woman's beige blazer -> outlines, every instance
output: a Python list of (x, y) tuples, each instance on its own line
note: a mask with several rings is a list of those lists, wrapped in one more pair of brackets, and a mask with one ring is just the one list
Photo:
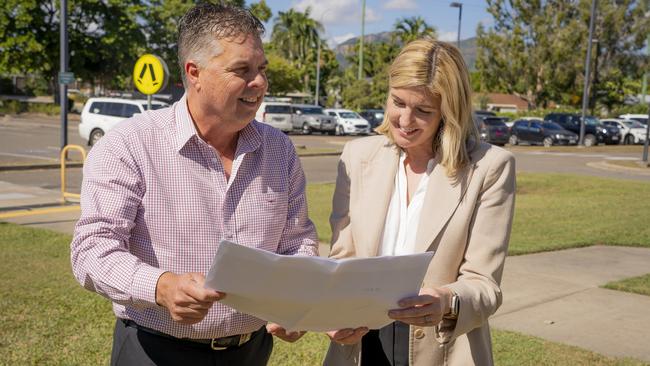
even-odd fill
[[(493, 365), (488, 317), (495, 313), (502, 301), (500, 285), (513, 217), (515, 188), (515, 164), (513, 155), (506, 150), (480, 142), (471, 152), (471, 163), (461, 171), (456, 180), (448, 178), (442, 166), (435, 165), (429, 180), (416, 236), (417, 252), (436, 251), (425, 277), (423, 286), (446, 286), (460, 296), (460, 311), (457, 321), (444, 320), (438, 327), (410, 327), (409, 358), (411, 366), (452, 365)], [(399, 151), (384, 135), (350, 141), (345, 147), (340, 160), (330, 222), (333, 230), (331, 258), (376, 257), (394, 184), (394, 180), (399, 161)], [(333, 366), (360, 365), (360, 344), (345, 346), (331, 343), (324, 364)]]

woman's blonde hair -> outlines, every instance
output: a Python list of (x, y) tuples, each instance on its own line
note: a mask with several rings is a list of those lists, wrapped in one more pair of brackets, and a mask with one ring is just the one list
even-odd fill
[[(455, 177), (459, 171), (469, 163), (468, 140), (476, 143), (479, 139), (478, 131), (473, 121), (472, 115), (471, 90), (467, 68), (462, 56), (458, 49), (450, 44), (429, 38), (423, 38), (411, 42), (404, 47), (391, 65), (389, 71), (389, 88), (423, 87), (441, 99), (441, 123), (433, 143), (433, 151), (439, 154), (440, 164), (445, 168), (448, 177)], [(385, 135), (393, 142), (393, 138), (390, 132), (390, 124), (387, 113), (382, 123), (375, 131)]]

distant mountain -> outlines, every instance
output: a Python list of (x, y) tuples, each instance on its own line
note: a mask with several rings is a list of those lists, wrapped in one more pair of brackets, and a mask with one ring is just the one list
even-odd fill
[[(477, 46), (476, 37), (461, 40), (460, 46), (461, 52), (470, 70), (473, 71), (475, 67), (476, 56), (477, 52)], [(353, 37), (337, 45), (334, 50), (341, 69), (348, 67), (348, 63), (345, 56), (355, 51), (355, 45), (358, 41), (359, 37)], [(364, 43), (385, 42), (390, 42), (392, 32), (382, 32), (380, 33), (370, 34), (364, 36)]]

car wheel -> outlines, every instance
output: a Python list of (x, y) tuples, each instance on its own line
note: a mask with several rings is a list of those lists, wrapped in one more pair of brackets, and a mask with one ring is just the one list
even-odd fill
[(339, 136), (343, 136), (345, 133), (343, 127), (339, 125), (337, 125), (336, 128), (336, 135)]
[(543, 143), (544, 147), (549, 147), (553, 146), (553, 141), (551, 137), (547, 137), (543, 139)]
[(624, 144), (629, 145), (633, 145), (635, 143), (634, 138), (634, 136), (630, 135), (628, 135), (625, 137)]
[(595, 146), (597, 143), (596, 137), (593, 135), (589, 134), (584, 137), (584, 146), (588, 147)]
[(312, 133), (312, 129), (307, 122), (305, 122), (302, 127), (302, 133), (305, 135), (310, 135)]
[(91, 146), (94, 146), (104, 135), (104, 131), (100, 129), (96, 129), (92, 131), (89, 137), (89, 142), (87, 143)]
[(519, 142), (517, 136), (515, 135), (511, 135), (509, 138), (509, 144), (515, 146), (516, 144), (517, 146)]

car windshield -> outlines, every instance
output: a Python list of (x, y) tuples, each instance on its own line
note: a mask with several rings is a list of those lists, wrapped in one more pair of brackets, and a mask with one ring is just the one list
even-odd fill
[(596, 118), (592, 116), (585, 116), (585, 124), (587, 125), (598, 126), (599, 124), (599, 120)]
[(485, 124), (491, 126), (506, 126), (503, 119), (491, 118), (486, 118), (484, 121)]
[(645, 128), (645, 124), (647, 124), (648, 120), (643, 118), (632, 118), (632, 120), (633, 120), (637, 123), (643, 128)]
[[(165, 104), (152, 103), (151, 108), (151, 110), (157, 110), (163, 108), (167, 107), (166, 106)], [(148, 104), (144, 104), (143, 106), (145, 110), (148, 110)]]
[(545, 122), (542, 124), (542, 128), (549, 130), (562, 130), (563, 128), (559, 125), (553, 122)]
[(622, 122), (626, 127), (631, 128), (645, 128), (645, 126), (641, 123), (637, 121), (624, 121)]
[(356, 114), (357, 113), (351, 112), (339, 112), (339, 113), (342, 118), (357, 119), (362, 118)]
[(323, 114), (323, 112), (322, 108), (314, 107), (299, 107), (298, 109), (304, 114)]
[(267, 105), (265, 109), (266, 113), (277, 114), (290, 114), (291, 110), (289, 105)]

